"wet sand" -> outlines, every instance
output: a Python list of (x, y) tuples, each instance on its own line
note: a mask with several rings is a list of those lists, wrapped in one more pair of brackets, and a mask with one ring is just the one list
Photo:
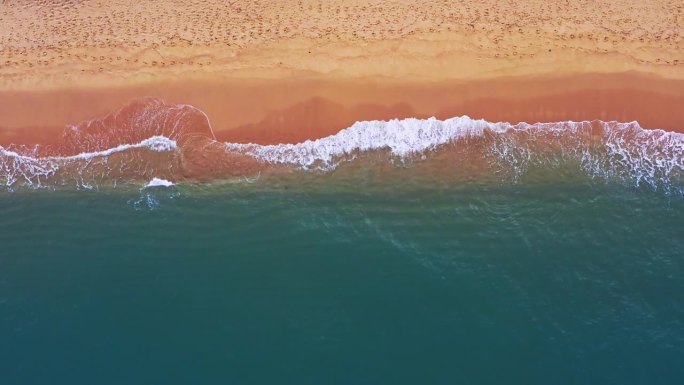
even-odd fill
[(416, 83), (370, 79), (366, 81), (292, 80), (275, 80), (219, 82), (200, 79), (188, 82), (162, 83), (126, 88), (82, 88), (36, 92), (0, 92), (0, 114), (3, 118), (3, 127), (0, 131), (0, 144), (19, 143), (47, 143), (67, 126), (104, 116), (138, 97), (151, 96), (162, 98), (170, 102), (191, 104), (207, 114), (217, 139), (226, 141), (263, 143), (297, 142), (331, 135), (359, 120), (385, 120), (398, 118), (435, 116), (440, 119), (463, 115), (490, 121), (525, 122), (547, 122), (571, 120), (638, 121), (644, 127), (684, 132), (684, 80), (670, 80), (637, 74), (614, 75), (576, 75), (568, 77), (540, 77), (512, 78), (473, 82)]
[(228, 2), (208, 0), (144, 3), (122, 0), (104, 3), (72, 1), (58, 3), (13, 2), (0, 4), (0, 144), (49, 142), (64, 126), (103, 116), (140, 97), (159, 97), (174, 103), (189, 103), (206, 112), (218, 139), (245, 142), (295, 142), (332, 134), (358, 120), (435, 116), (442, 119), (463, 114), (492, 121), (637, 120), (643, 126), (684, 132), (684, 36), (684, 7), (678, 1), (660, 0), (646, 4), (636, 1), (602, 4), (571, 1), (558, 4), (535, 0), (506, 4), (491, 0), (460, 4), (426, 1), (281, 1)]

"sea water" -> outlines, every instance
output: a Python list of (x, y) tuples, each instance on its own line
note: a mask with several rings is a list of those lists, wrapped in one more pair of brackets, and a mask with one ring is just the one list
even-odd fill
[(333, 178), (299, 183), (295, 180), (227, 185), (156, 186), (104, 191), (36, 191), (0, 195), (0, 373), (5, 384), (67, 383), (72, 384), (222, 384), (539, 383), (578, 383), (651, 384), (677, 383), (684, 377), (684, 202), (683, 198), (582, 177), (506, 183), (474, 180), (455, 185), (409, 183), (412, 175), (381, 185), (355, 174), (356, 185)]
[(135, 105), (111, 118), (67, 129), (60, 143), (45, 147), (0, 147), (0, 349), (0, 384), (648, 384), (680, 384), (684, 376), (684, 135), (642, 128), (635, 122), (568, 122), (510, 125), (467, 118), (361, 122), (333, 136), (296, 144), (216, 143), (206, 116), (187, 106), (170, 106), (154, 101)]

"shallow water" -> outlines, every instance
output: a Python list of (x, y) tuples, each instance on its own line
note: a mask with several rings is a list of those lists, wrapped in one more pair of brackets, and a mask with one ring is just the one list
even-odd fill
[(679, 384), (684, 374), (684, 134), (644, 129), (636, 122), (494, 123), (467, 118), (359, 122), (333, 136), (297, 144), (222, 143), (216, 140), (208, 117), (195, 107), (142, 98), (105, 117), (69, 127), (53, 142), (31, 146), (10, 144), (0, 148), (0, 384), (20, 384), (189, 384), (379, 384), (393, 383)]
[(333, 135), (299, 143), (278, 143), (264, 144), (221, 142), (216, 139), (208, 115), (191, 105), (170, 104), (158, 99), (138, 99), (102, 118), (85, 121), (67, 128), (50, 143), (19, 144), (11, 143), (0, 147), (0, 189), (8, 191), (41, 188), (91, 189), (160, 179), (176, 182), (218, 181), (234, 178), (254, 178), (264, 174), (286, 174), (296, 171), (331, 172), (343, 165), (352, 164), (351, 168), (413, 166), (417, 163), (428, 163), (427, 174), (439, 172), (448, 177), (454, 173), (479, 177), (504, 174), (511, 180), (518, 180), (532, 169), (554, 169), (573, 167), (587, 175), (605, 179), (618, 179), (637, 186), (643, 185), (672, 194), (682, 195), (681, 184), (684, 179), (684, 134), (640, 127), (639, 122), (569, 121), (530, 124), (523, 122), (515, 124), (477, 120), (464, 116), (443, 120), (431, 119), (410, 119), (383, 121), (361, 121)]
[(0, 369), (5, 384), (67, 383), (72, 384), (262, 384), (495, 383), (582, 384), (586, 383), (651, 384), (678, 383), (684, 375), (684, 199), (679, 195), (562, 170), (527, 174), (526, 178), (428, 178), (425, 173), (400, 169), (391, 175), (363, 167), (347, 172), (282, 176), (226, 183), (71, 191), (42, 190), (0, 193)]

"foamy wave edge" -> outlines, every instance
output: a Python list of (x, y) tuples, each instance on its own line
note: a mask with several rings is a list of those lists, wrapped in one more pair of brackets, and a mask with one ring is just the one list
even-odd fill
[(105, 157), (132, 149), (141, 148), (145, 148), (157, 152), (171, 151), (178, 148), (176, 141), (163, 136), (154, 136), (135, 144), (124, 144), (101, 151), (80, 153), (80, 154), (69, 156), (52, 156), (39, 158), (20, 154), (14, 151), (7, 150), (0, 145), (0, 155), (6, 156), (25, 161), (33, 161), (46, 160), (59, 161), (82, 160), (87, 160), (100, 157)]
[[(106, 159), (113, 154), (122, 153), (134, 149), (145, 149), (155, 152), (165, 152), (172, 151), (178, 148), (177, 142), (164, 136), (153, 136), (134, 144), (122, 144), (102, 151), (86, 152), (70, 156), (60, 156), (36, 157), (20, 154), (0, 146), (0, 181), (4, 181), (5, 187), (10, 187), (21, 181), (28, 187), (43, 187), (43, 181), (57, 173), (63, 166), (79, 161), (85, 161), (87, 166), (94, 159)], [(89, 189), (94, 187), (82, 179), (79, 181), (77, 176), (73, 176), (81, 187)]]
[(445, 120), (412, 118), (400, 120), (380, 121), (360, 121), (332, 136), (295, 144), (261, 145), (256, 144), (224, 143), (227, 150), (248, 155), (267, 163), (294, 165), (306, 170), (313, 169), (327, 171), (335, 168), (346, 160), (353, 160), (358, 153), (381, 150), (388, 150), (395, 156), (403, 158), (425, 153), (465, 138), (481, 138), (488, 134), (493, 138), (489, 152), (501, 161), (516, 168), (515, 173), (521, 174), (535, 162), (542, 162), (552, 156), (546, 149), (558, 150), (555, 161), (577, 160), (584, 170), (595, 176), (611, 177), (616, 176), (632, 179), (638, 185), (645, 183), (655, 188), (670, 186), (674, 178), (681, 177), (684, 170), (684, 134), (656, 129), (643, 129), (636, 121), (625, 123), (613, 121), (569, 121), (531, 124), (523, 122), (516, 124), (471, 119), (468, 115)]
[(423, 119), (410, 118), (401, 120), (379, 121), (360, 121), (334, 135), (315, 140), (310, 140), (297, 144), (260, 145), (251, 143), (224, 143), (229, 151), (241, 152), (270, 163), (299, 165), (305, 168), (322, 163), (328, 166), (333, 166), (335, 158), (353, 153), (387, 149), (397, 156), (405, 156), (425, 151), (466, 136), (481, 136), (486, 128), (502, 132), (511, 125), (504, 123), (491, 123), (484, 120), (473, 120), (466, 115), (442, 121), (435, 118)]
[[(474, 148), (482, 152), (474, 156), (483, 157), (516, 178), (524, 175), (532, 166), (546, 167), (561, 164), (579, 164), (581, 168), (592, 176), (622, 178), (637, 185), (646, 184), (656, 189), (667, 189), (673, 186), (680, 192), (684, 183), (684, 134), (659, 130), (644, 129), (636, 122), (573, 121), (527, 124), (494, 123), (462, 116), (446, 120), (413, 118), (387, 121), (361, 121), (331, 136), (295, 144), (262, 145), (250, 143), (220, 143), (208, 138), (194, 144), (180, 144), (165, 136), (153, 136), (134, 144), (122, 144), (102, 151), (86, 152), (70, 156), (35, 157), (0, 147), (0, 180), (8, 187), (19, 185), (31, 187), (42, 187), (55, 183), (55, 175), (60, 171), (61, 181), (75, 180), (78, 187), (91, 188), (92, 182), (84, 179), (83, 170), (91, 170), (90, 176), (118, 180), (116, 175), (102, 175), (104, 171), (117, 171), (120, 163), (110, 166), (110, 155), (143, 148), (152, 152), (147, 155), (124, 156), (128, 176), (143, 179), (157, 175), (179, 182), (192, 177), (192, 173), (183, 172), (184, 165), (189, 164), (200, 170), (220, 166), (212, 178), (235, 177), (235, 155), (256, 159), (262, 166), (247, 171), (255, 174), (266, 168), (282, 166), (326, 172), (365, 153), (380, 151), (389, 152), (391, 157), (431, 160), (431, 151), (438, 151), (453, 143), (465, 148)], [(194, 148), (180, 157), (189, 161), (171, 164), (141, 163), (155, 152), (184, 151), (186, 145)], [(103, 171), (90, 167), (94, 164), (99, 165)]]
[(176, 186), (174, 185), (176, 184), (171, 181), (165, 179), (154, 177), (142, 188), (161, 187), (169, 187)]

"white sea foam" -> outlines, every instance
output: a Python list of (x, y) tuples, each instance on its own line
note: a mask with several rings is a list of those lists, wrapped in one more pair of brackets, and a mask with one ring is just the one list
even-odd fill
[(170, 187), (175, 185), (174, 183), (168, 180), (154, 177), (145, 187), (144, 185), (145, 188), (150, 187)]
[[(470, 156), (480, 156), (494, 166), (497, 174), (510, 176), (515, 180), (532, 168), (549, 168), (576, 164), (591, 176), (624, 179), (637, 185), (646, 184), (656, 189), (674, 187), (680, 191), (684, 181), (684, 134), (641, 128), (637, 122), (624, 123), (595, 121), (591, 122), (520, 123), (515, 125), (507, 123), (493, 123), (464, 116), (442, 121), (434, 118), (358, 122), (334, 135), (297, 144), (260, 145), (256, 144), (224, 143), (226, 152), (254, 157), (262, 162), (264, 168), (277, 164), (299, 167), (305, 170), (330, 170), (343, 162), (352, 161), (364, 153), (386, 150), (392, 157), (420, 159), (431, 159), (431, 152), (440, 150), (450, 143), (461, 143), (462, 139), (472, 139), (459, 148), (476, 149)], [(176, 141), (164, 136), (153, 136), (135, 144), (124, 144), (105, 150), (69, 156), (33, 157), (31, 152), (21, 152), (0, 148), (0, 181), (10, 187), (16, 183), (32, 186), (42, 186), (45, 180), (52, 182), (59, 171), (60, 180), (72, 179), (77, 181), (77, 185), (85, 187), (91, 185), (84, 178), (84, 170), (90, 170), (88, 175), (102, 179), (110, 178), (114, 175), (136, 175), (148, 178), (155, 174), (159, 163), (152, 166), (145, 161), (146, 157), (125, 157), (114, 163), (109, 159), (110, 155), (136, 149), (147, 149), (154, 152), (166, 152), (180, 148)], [(161, 165), (180, 171), (185, 163), (197, 168), (208, 155), (198, 149), (188, 153), (197, 156), (189, 163), (185, 157), (177, 164)], [(171, 181), (153, 178), (147, 186), (167, 186)], [(232, 163), (226, 163), (226, 175), (232, 175)], [(221, 169), (217, 169), (217, 177), (221, 177)]]
[(507, 123), (493, 123), (464, 116), (441, 121), (435, 118), (358, 122), (334, 135), (297, 144), (260, 145), (256, 144), (224, 143), (228, 151), (242, 153), (272, 164), (286, 164), (308, 169), (328, 170), (334, 168), (342, 161), (354, 159), (354, 154), (377, 150), (389, 150), (394, 156), (403, 157), (425, 153), (467, 137), (484, 138), (485, 133), (490, 133), (489, 150), (483, 156), (494, 155), (503, 166), (513, 171), (514, 176), (524, 174), (528, 168), (535, 165), (546, 167), (569, 162), (578, 162), (585, 171), (596, 176), (629, 178), (638, 185), (645, 183), (655, 188), (670, 185), (674, 178), (681, 178), (684, 171), (684, 134), (641, 128), (637, 122), (624, 123), (599, 121), (540, 123), (535, 124), (521, 123), (514, 125)]
[[(4, 148), (0, 146), (0, 182), (4, 182), (7, 187), (22, 181), (26, 186), (41, 187), (45, 180), (56, 175), (59, 170), (67, 165), (81, 161), (85, 161), (85, 166), (89, 165), (94, 159), (106, 159), (113, 154), (120, 153), (133, 149), (146, 149), (156, 152), (167, 152), (178, 148), (176, 141), (163, 136), (153, 136), (138, 143), (132, 144), (124, 144), (101, 151), (82, 153), (70, 156), (35, 157), (21, 154)], [(78, 186), (86, 188), (91, 185), (83, 180), (82, 175), (74, 175), (73, 179), (77, 181)]]
[(106, 157), (116, 153), (123, 152), (127, 150), (138, 148), (145, 148), (157, 152), (171, 151), (177, 148), (177, 142), (164, 136), (154, 136), (135, 144), (124, 144), (108, 149), (102, 151), (83, 153), (76, 155), (64, 157), (51, 157), (45, 159), (62, 160), (74, 160), (83, 159), (85, 160), (100, 157)]
[(368, 121), (358, 122), (334, 135), (316, 140), (310, 140), (297, 144), (259, 145), (253, 144), (225, 143), (227, 150), (243, 152), (270, 163), (294, 164), (307, 168), (321, 163), (325, 168), (333, 166), (337, 157), (365, 151), (388, 149), (397, 156), (405, 156), (433, 149), (440, 145), (451, 142), (460, 137), (471, 135), (481, 135), (485, 129), (502, 131), (511, 126), (504, 123), (490, 123), (483, 120), (476, 120), (463, 116), (442, 121), (435, 118), (425, 119), (411, 119), (383, 121)]
[(124, 144), (101, 151), (82, 153), (70, 156), (54, 156), (39, 158), (30, 156), (22, 155), (14, 151), (8, 150), (0, 146), (0, 155), (24, 161), (51, 160), (55, 161), (64, 160), (77, 160), (81, 159), (85, 160), (100, 157), (106, 157), (116, 153), (123, 152), (130, 149), (141, 148), (147, 148), (153, 151), (160, 152), (170, 151), (177, 148), (177, 142), (163, 136), (154, 136), (135, 144)]

